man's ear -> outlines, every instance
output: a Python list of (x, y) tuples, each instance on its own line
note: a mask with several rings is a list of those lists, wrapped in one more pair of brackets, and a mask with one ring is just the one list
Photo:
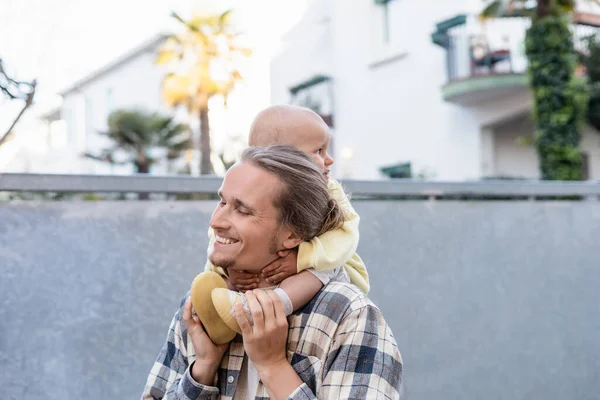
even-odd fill
[(296, 234), (290, 230), (286, 235), (284, 238), (283, 243), (283, 247), (286, 249), (290, 249), (290, 250), (298, 246), (303, 240)]

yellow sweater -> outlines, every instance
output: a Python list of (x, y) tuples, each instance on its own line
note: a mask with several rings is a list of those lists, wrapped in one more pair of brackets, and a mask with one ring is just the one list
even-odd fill
[[(311, 268), (318, 270), (331, 270), (343, 265), (350, 278), (351, 282), (367, 294), (370, 288), (368, 274), (366, 267), (356, 252), (359, 239), (359, 215), (355, 212), (340, 183), (333, 179), (329, 179), (328, 184), (330, 195), (341, 207), (345, 213), (346, 219), (342, 227), (325, 233), (309, 241), (301, 243), (299, 247), (297, 265), (298, 272)], [(213, 266), (208, 259), (204, 271), (215, 271), (221, 274), (225, 275), (222, 268)], [(208, 253), (214, 244), (214, 232), (210, 227), (208, 232), (209, 240)]]

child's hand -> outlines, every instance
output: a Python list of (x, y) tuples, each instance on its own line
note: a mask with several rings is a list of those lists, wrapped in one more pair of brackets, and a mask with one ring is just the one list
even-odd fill
[(257, 288), (260, 281), (259, 275), (254, 273), (250, 273), (243, 270), (238, 270), (231, 268), (228, 271), (229, 279), (229, 283), (233, 286), (235, 290), (242, 291), (252, 290)]
[(298, 251), (296, 247), (294, 250), (281, 251), (279, 252), (280, 258), (277, 259), (261, 270), (261, 276), (270, 284), (276, 285), (288, 277), (297, 273), (297, 259)]

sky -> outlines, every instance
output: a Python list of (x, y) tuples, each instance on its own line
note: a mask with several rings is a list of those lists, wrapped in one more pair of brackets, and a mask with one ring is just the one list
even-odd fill
[[(168, 15), (174, 10), (184, 17), (196, 9), (221, 11), (231, 8), (235, 9), (238, 25), (257, 49), (254, 69), (264, 69), (260, 88), (264, 87), (263, 96), (269, 96), (268, 67), (270, 56), (277, 51), (282, 36), (301, 16), (305, 8), (305, 0), (102, 0), (0, 0), (0, 56), (12, 77), (21, 80), (38, 79), (38, 89), (36, 95), (39, 111), (59, 104), (58, 92), (158, 33), (171, 30), (177, 26)], [(7, 103), (0, 100), (0, 129), (21, 105)]]

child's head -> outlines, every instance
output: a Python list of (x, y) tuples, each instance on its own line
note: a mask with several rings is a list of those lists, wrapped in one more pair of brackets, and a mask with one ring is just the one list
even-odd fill
[(327, 179), (329, 175), (330, 167), (335, 160), (327, 153), (331, 137), (328, 126), (318, 114), (309, 109), (301, 107), (288, 105), (275, 105), (261, 111), (255, 118), (251, 126), (249, 136), (249, 145), (263, 147), (271, 145), (287, 145), (292, 146), (311, 155), (316, 164), (323, 172)]

